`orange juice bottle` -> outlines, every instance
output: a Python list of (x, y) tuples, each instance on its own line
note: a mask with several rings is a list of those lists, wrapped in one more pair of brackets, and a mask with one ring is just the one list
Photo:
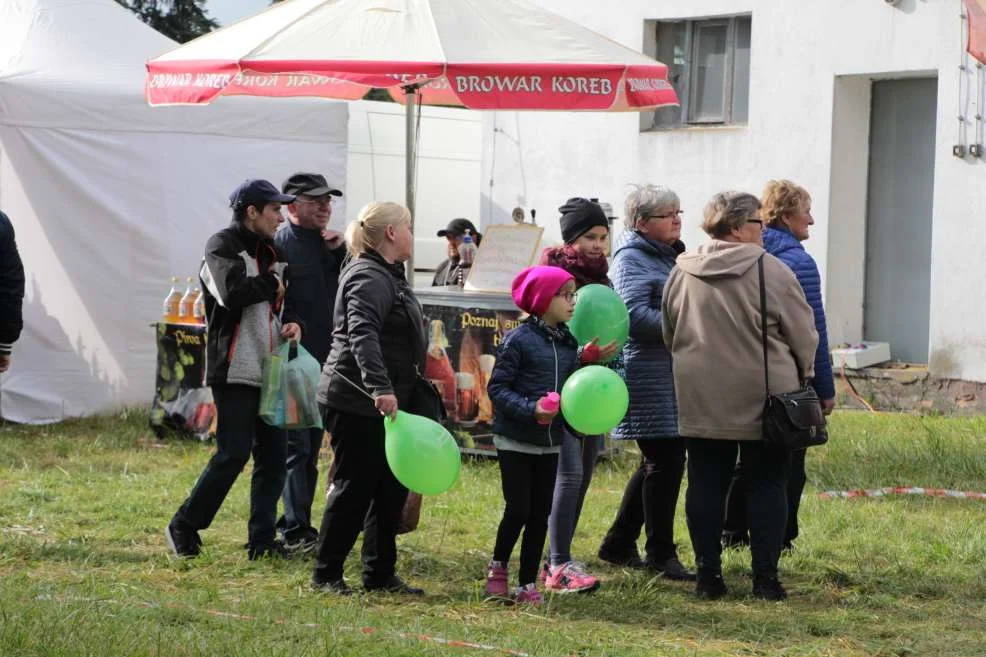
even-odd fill
[(182, 294), (178, 287), (179, 281), (179, 277), (173, 277), (171, 288), (163, 303), (163, 322), (173, 323), (179, 321), (180, 307), (179, 309)]
[(197, 288), (194, 289), (195, 296), (195, 300), (193, 304), (192, 320), (194, 324), (201, 325), (205, 325), (206, 323), (204, 294)]
[(179, 302), (179, 313), (178, 322), (184, 324), (190, 324), (194, 323), (193, 318), (193, 308), (195, 300), (195, 295), (192, 284), (193, 280), (191, 276), (186, 279), (186, 289)]

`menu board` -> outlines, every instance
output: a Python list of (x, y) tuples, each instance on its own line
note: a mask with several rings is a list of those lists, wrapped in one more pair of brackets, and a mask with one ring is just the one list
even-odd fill
[(531, 224), (500, 224), (487, 226), (482, 236), (482, 241), (475, 258), (464, 286), (466, 290), (489, 292), (510, 292), (513, 279), (521, 270), (532, 265), (535, 260), (543, 231), (543, 227)]

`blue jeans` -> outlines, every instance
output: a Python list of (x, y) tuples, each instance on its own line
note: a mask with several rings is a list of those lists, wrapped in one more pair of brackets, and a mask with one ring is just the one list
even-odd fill
[(179, 529), (202, 530), (210, 525), (232, 486), (252, 455), (254, 459), (250, 495), (250, 514), (248, 524), (248, 542), (251, 547), (268, 546), (274, 542), (277, 504), (285, 480), (286, 439), (284, 430), (266, 424), (258, 417), (260, 394), (260, 388), (241, 385), (215, 385), (212, 389), (217, 409), (216, 450), (188, 496), (172, 520)]
[(548, 522), (549, 552), (551, 566), (562, 564), (572, 560), (571, 546), (575, 531), (581, 512), (586, 493), (592, 478), (598, 453), (602, 442), (602, 436), (588, 436), (580, 438), (565, 430), (560, 451), (551, 512)]
[(322, 428), (287, 430), (287, 454), (286, 477), (282, 495), (284, 512), (277, 522), (277, 527), (286, 543), (316, 537), (318, 533), (311, 525), (311, 513), (318, 481), (318, 471), (317, 466), (324, 433)]

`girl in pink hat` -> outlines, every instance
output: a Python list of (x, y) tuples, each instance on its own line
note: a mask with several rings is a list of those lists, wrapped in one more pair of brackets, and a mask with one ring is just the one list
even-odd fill
[[(494, 408), (493, 433), (498, 455), (505, 506), (488, 572), (486, 593), (492, 599), (539, 605), (542, 600), (536, 581), (544, 547), (555, 482), (559, 452), (566, 426), (558, 410), (558, 394), (570, 374), (582, 363), (598, 359), (599, 348), (581, 350), (565, 324), (575, 311), (575, 277), (559, 267), (537, 266), (523, 270), (512, 282), (512, 296), (517, 306), (529, 315), (522, 324), (508, 333), (499, 347), (488, 389)], [(514, 547), (522, 533), (518, 586), (510, 592), (507, 565)]]

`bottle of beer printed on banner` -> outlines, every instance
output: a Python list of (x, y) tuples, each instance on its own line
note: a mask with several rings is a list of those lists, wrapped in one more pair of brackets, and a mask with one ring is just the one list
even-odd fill
[(195, 300), (193, 304), (193, 310), (192, 314), (193, 318), (192, 323), (199, 325), (205, 325), (206, 323), (204, 294), (197, 288), (194, 289), (195, 296)]
[(192, 285), (193, 280), (191, 276), (186, 279), (186, 289), (179, 303), (179, 323), (188, 324), (194, 323), (193, 318), (193, 308), (195, 300), (195, 289)]
[(171, 288), (163, 303), (163, 321), (170, 323), (174, 323), (179, 321), (180, 313), (180, 304), (182, 297), (182, 293), (179, 288), (179, 277), (173, 277), (171, 281)]
[(445, 332), (443, 320), (432, 320), (430, 324), (430, 334), (424, 371), (424, 377), (435, 384), (441, 394), (444, 405), (449, 415), (453, 415), (456, 407), (456, 390), (455, 373), (446, 350), (449, 345)]

